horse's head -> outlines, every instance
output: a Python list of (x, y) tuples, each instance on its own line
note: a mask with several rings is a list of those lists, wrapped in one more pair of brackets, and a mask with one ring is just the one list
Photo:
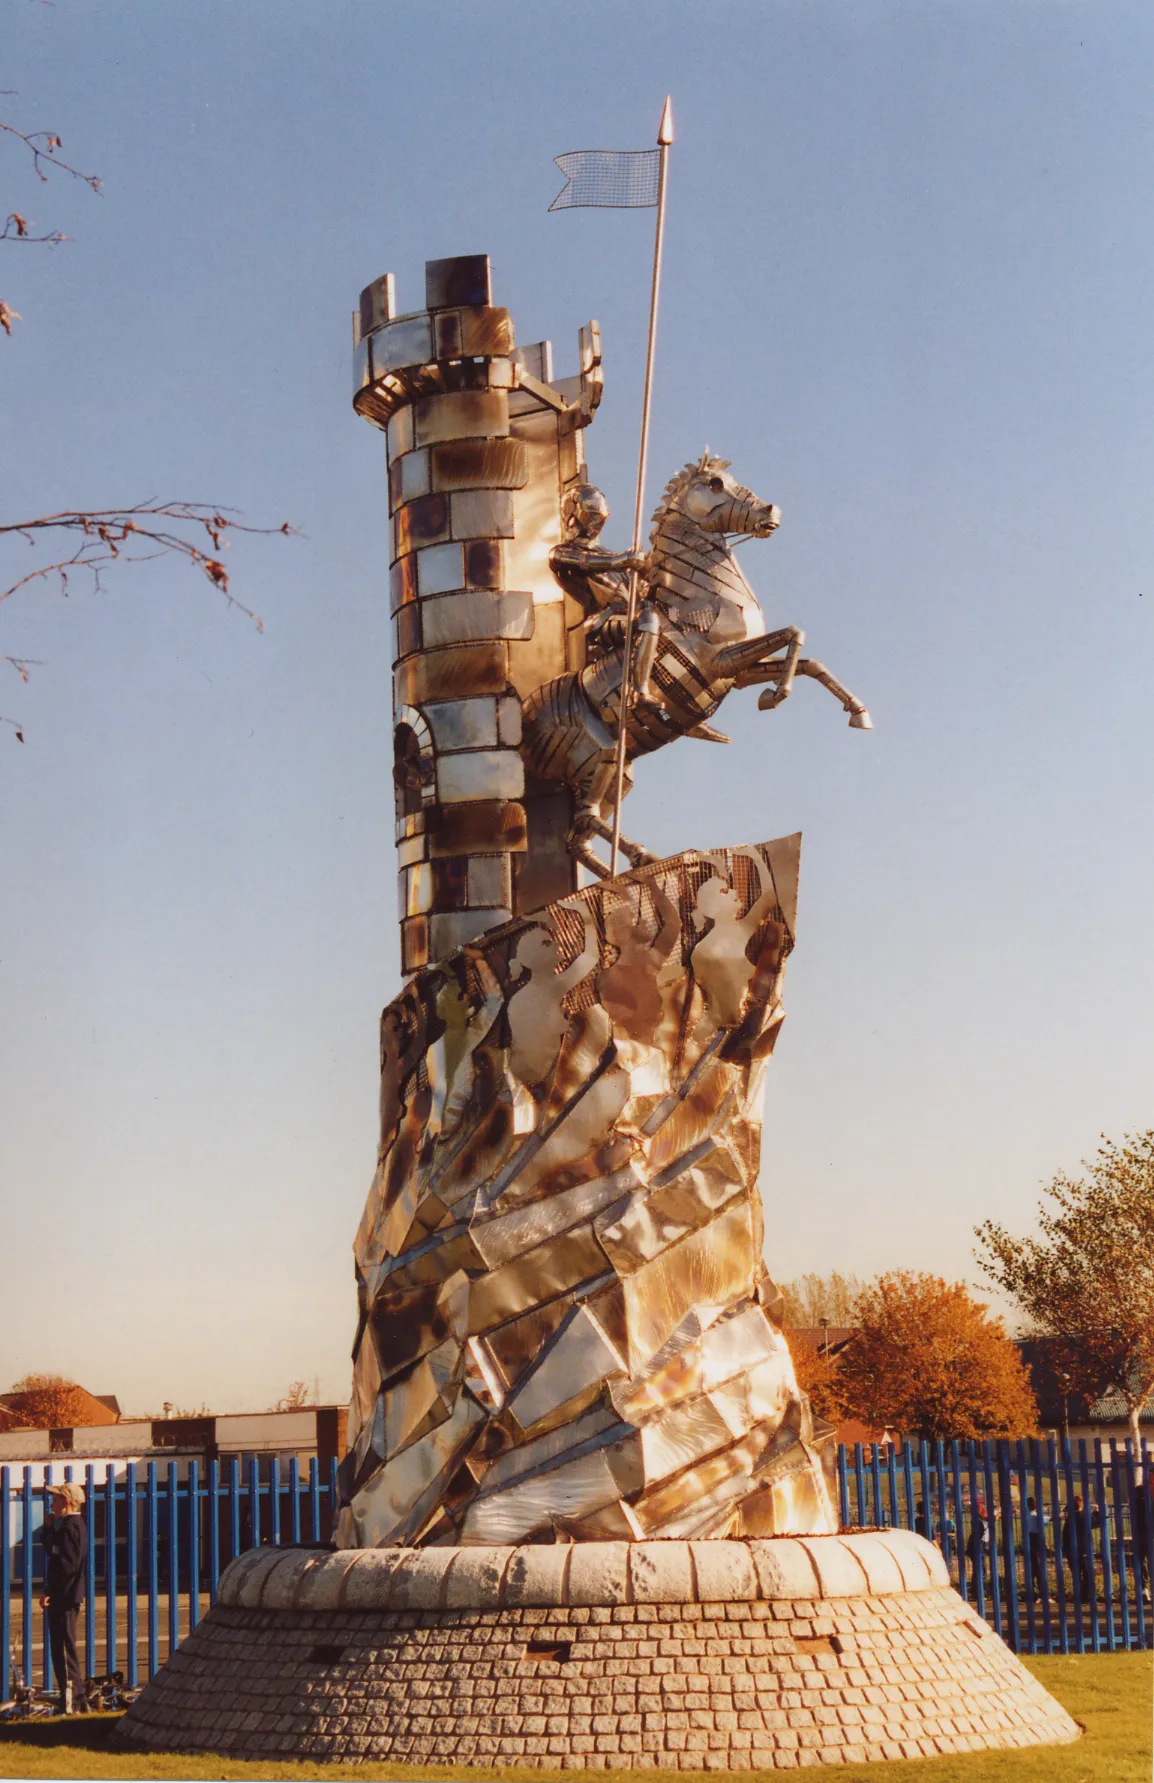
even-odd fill
[(729, 462), (711, 456), (707, 449), (697, 464), (686, 465), (666, 490), (666, 510), (678, 510), (705, 532), (720, 534), (741, 534), (760, 537), (768, 537), (780, 523), (780, 511), (775, 505), (764, 503), (730, 474)]

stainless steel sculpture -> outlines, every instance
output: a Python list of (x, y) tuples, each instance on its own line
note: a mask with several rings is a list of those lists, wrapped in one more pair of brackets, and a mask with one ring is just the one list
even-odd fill
[[(366, 290), (357, 322), (356, 409), (387, 431), (393, 552), (395, 762), (404, 991), (382, 1015), (380, 1161), (355, 1245), (360, 1314), (338, 1543), (347, 1547), (822, 1532), (837, 1528), (822, 1459), (832, 1433), (815, 1427), (778, 1323), (779, 1297), (765, 1270), (758, 1176), (762, 1077), (781, 1023), (784, 964), (793, 943), (800, 838), (656, 861), (628, 844), (633, 870), (614, 877), (592, 848), (606, 838), (627, 656), (626, 753), (634, 758), (687, 734), (716, 739), (707, 722), (730, 688), (764, 683), (763, 706), (781, 703), (798, 673), (813, 675), (866, 727), (866, 709), (819, 664), (804, 660), (797, 628), (769, 632), (728, 544), (734, 534), (768, 536), (780, 518), (707, 453), (671, 480), (655, 516), (650, 553), (608, 553), (598, 541), (608, 506), (588, 477), (583, 442), (601, 394), (598, 326), (582, 329), (578, 376), (554, 381), (548, 343), (516, 350), (508, 312), (492, 306), (487, 259), (430, 262), (424, 311), (397, 316), (391, 276)], [(599, 878), (579, 888), (577, 860)]]
[[(588, 845), (590, 835), (610, 840), (614, 773), (625, 665), (626, 571), (640, 572), (648, 595), (639, 611), (627, 698), (626, 759), (634, 760), (686, 735), (727, 742), (706, 723), (732, 688), (767, 683), (758, 707), (772, 710), (790, 695), (796, 674), (813, 677), (841, 702), (853, 728), (872, 728), (867, 708), (818, 661), (800, 657), (805, 634), (793, 626), (765, 633), (762, 611), (729, 545), (732, 537), (768, 537), (780, 523), (780, 510), (754, 496), (730, 475), (728, 463), (706, 452), (672, 479), (654, 516), (649, 556), (605, 553), (594, 542), (608, 508), (595, 489), (578, 489), (571, 499), (571, 537), (551, 554), (557, 579), (590, 609), (587, 665), (544, 686), (526, 703), (524, 752), (528, 770), (546, 780), (562, 780), (578, 794), (577, 814), (570, 845), (583, 864), (602, 877), (610, 874)], [(633, 865), (650, 857), (621, 837), (621, 847)]]

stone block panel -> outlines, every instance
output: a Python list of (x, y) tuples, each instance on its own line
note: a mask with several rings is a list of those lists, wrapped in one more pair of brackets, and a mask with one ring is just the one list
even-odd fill
[[(296, 1592), (314, 1596), (328, 1557), (268, 1554), (264, 1568), (230, 1569), (228, 1592), (129, 1709), (118, 1730), (129, 1747), (221, 1753), (236, 1757), (423, 1763), (449, 1761), (494, 1767), (768, 1769), (1065, 1743), (1078, 1738), (1077, 1726), (951, 1588), (936, 1583), (917, 1591), (772, 1601), (726, 1597), (740, 1575), (735, 1557), (706, 1562), (696, 1578), (718, 1596), (712, 1601), (665, 1601), (666, 1588), (691, 1555), (642, 1558), (656, 1602), (577, 1603), (568, 1576), (579, 1555), (628, 1544), (579, 1544), (532, 1549), (395, 1550), (337, 1558), (343, 1570), (333, 1609), (272, 1608)], [(614, 1597), (632, 1584), (614, 1554), (603, 1554), (578, 1573), (578, 1595)], [(384, 1609), (368, 1600), (388, 1593), (398, 1607)], [(504, 1601), (487, 1610), (470, 1606), (473, 1598)]]

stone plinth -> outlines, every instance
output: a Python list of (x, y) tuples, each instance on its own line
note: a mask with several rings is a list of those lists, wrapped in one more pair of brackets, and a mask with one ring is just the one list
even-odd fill
[(953, 1590), (937, 1549), (906, 1531), (733, 1542), (595, 1543), (496, 1548), (355, 1551), (257, 1550), (233, 1562), (222, 1578), (217, 1604), (127, 1712), (119, 1732), (130, 1745), (255, 1757), (581, 1768), (779, 1769), (1073, 1741), (1079, 1728)]

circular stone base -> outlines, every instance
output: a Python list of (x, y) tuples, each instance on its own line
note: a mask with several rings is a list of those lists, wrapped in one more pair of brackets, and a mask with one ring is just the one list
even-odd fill
[(907, 1531), (761, 1540), (339, 1551), (259, 1549), (234, 1560), (221, 1579), (217, 1603), (125, 1714), (118, 1733), (132, 1745), (248, 1757), (605, 1768), (766, 1769), (1070, 1742), (1079, 1728), (954, 1591), (937, 1548)]

